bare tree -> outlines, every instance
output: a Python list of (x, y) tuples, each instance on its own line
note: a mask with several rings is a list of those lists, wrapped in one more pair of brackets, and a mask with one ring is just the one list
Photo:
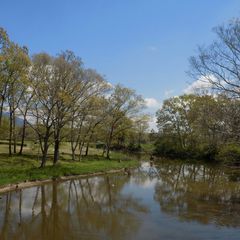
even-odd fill
[(190, 58), (190, 63), (191, 69), (189, 72), (191, 76), (209, 84), (208, 86), (219, 92), (224, 92), (232, 97), (239, 98), (240, 96), (240, 19), (234, 19), (226, 25), (224, 25), (214, 28), (214, 32), (215, 32), (217, 36), (217, 40), (213, 42), (210, 46), (206, 47), (198, 47), (198, 55)]

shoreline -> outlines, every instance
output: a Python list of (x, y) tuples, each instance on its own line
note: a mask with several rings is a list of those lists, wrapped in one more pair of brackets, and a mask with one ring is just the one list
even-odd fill
[(55, 178), (47, 179), (32, 181), (26, 181), (18, 183), (0, 186), (0, 194), (2, 194), (8, 192), (15, 191), (28, 188), (50, 183), (55, 181), (62, 182), (73, 179), (90, 177), (99, 176), (110, 174), (119, 173), (123, 172), (128, 173), (127, 170), (132, 169), (134, 169), (134, 167), (130, 168), (127, 168), (115, 169), (107, 171), (99, 171), (99, 172), (83, 174), (66, 176), (62, 176)]

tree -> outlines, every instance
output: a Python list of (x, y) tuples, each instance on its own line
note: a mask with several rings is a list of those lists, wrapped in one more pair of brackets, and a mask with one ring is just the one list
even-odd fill
[(81, 142), (82, 142), (80, 152), (80, 157), (82, 152), (81, 150), (85, 143), (86, 143), (85, 157), (86, 156), (88, 155), (89, 147), (90, 143), (93, 139), (94, 134), (97, 128), (103, 124), (108, 115), (108, 113), (106, 110), (107, 105), (107, 101), (104, 96), (95, 96), (90, 99), (90, 105), (88, 108), (88, 114), (86, 117), (85, 126), (85, 130), (82, 137)]
[[(59, 150), (63, 140), (71, 140), (72, 158), (75, 161), (75, 153), (78, 146), (79, 152), (79, 160), (85, 147), (85, 155), (88, 155), (89, 146), (94, 141), (100, 140), (106, 142), (106, 146), (107, 158), (114, 141), (123, 144), (126, 139), (131, 135), (137, 135), (139, 145), (147, 126), (146, 121), (138, 115), (144, 104), (142, 97), (138, 95), (133, 90), (119, 86), (113, 87), (98, 73), (92, 69), (86, 69), (83, 65), (82, 60), (71, 51), (65, 51), (55, 56), (44, 53), (35, 54), (32, 58), (29, 58), (27, 48), (18, 45), (10, 40), (5, 30), (0, 27), (0, 127), (1, 137), (9, 139), (9, 155), (17, 152), (17, 140), (21, 141), (19, 154), (22, 154), (25, 140), (26, 137), (38, 143), (42, 153), (41, 164), (40, 168), (45, 166), (48, 155), (49, 147), (52, 145), (54, 149), (53, 162), (54, 166), (58, 161), (60, 155)], [(23, 118), (23, 125), (19, 127), (16, 123), (17, 117)], [(4, 116), (9, 114), (9, 118)]]
[(227, 143), (230, 143), (238, 141), (240, 135), (238, 114), (239, 114), (239, 99), (230, 99), (224, 95), (218, 95), (214, 96), (208, 95), (185, 95), (182, 96), (171, 98), (165, 101), (161, 109), (157, 113), (157, 121), (159, 130), (157, 142), (157, 154), (174, 157), (190, 157), (214, 160), (220, 148)]
[[(194, 96), (190, 95), (182, 95), (184, 96), (175, 97), (165, 100), (163, 105), (161, 109), (157, 113), (157, 121), (159, 132), (165, 135), (170, 135), (174, 136), (176, 144), (181, 150), (185, 150), (188, 143), (193, 143), (193, 132), (191, 126), (193, 119), (191, 118), (190, 111), (194, 100)], [(194, 117), (194, 115), (191, 116)]]
[(117, 134), (125, 129), (133, 127), (129, 124), (125, 125), (124, 122), (127, 118), (133, 119), (139, 112), (144, 106), (144, 101), (141, 96), (136, 94), (133, 90), (123, 87), (119, 85), (116, 85), (112, 93), (108, 99), (108, 109), (109, 115), (105, 122), (106, 140), (106, 155), (109, 160), (110, 156), (110, 150), (112, 143), (113, 139)]
[(48, 54), (42, 53), (33, 56), (31, 70), (29, 74), (30, 82), (29, 88), (33, 96), (29, 107), (28, 118), (28, 123), (34, 130), (38, 138), (40, 146), (42, 152), (41, 167), (44, 167), (46, 163), (48, 150), (51, 143), (50, 138), (53, 134), (53, 120), (54, 109), (56, 102), (58, 92), (58, 88), (55, 86), (54, 77), (51, 66), (53, 60)]
[(30, 63), (30, 60), (28, 56), (28, 51), (25, 47), (21, 47), (13, 42), (9, 39), (7, 34), (1, 27), (0, 32), (0, 91), (1, 95), (0, 100), (0, 127), (2, 121), (3, 107), (5, 106), (9, 114), (9, 155), (13, 154), (12, 153), (12, 139), (14, 142), (14, 153), (16, 153), (16, 112), (19, 106), (19, 103), (24, 94), (24, 93), (27, 88), (26, 81)]
[(137, 117), (134, 121), (135, 131), (137, 135), (137, 143), (139, 148), (141, 147), (141, 143), (144, 141), (144, 137), (146, 137), (146, 133), (149, 128), (149, 126), (150, 116), (146, 114), (142, 115), (141, 115)]
[(33, 96), (33, 92), (31, 88), (28, 87), (25, 91), (18, 107), (21, 114), (23, 118), (23, 124), (21, 132), (21, 143), (19, 153), (19, 155), (22, 155), (26, 134), (27, 122), (28, 113)]
[[(75, 160), (75, 151), (79, 145), (79, 159), (81, 158), (82, 150), (84, 144), (87, 139), (87, 135), (89, 135), (88, 142), (88, 146), (90, 140), (97, 125), (98, 125), (102, 122), (106, 115), (106, 111), (104, 107), (106, 104), (105, 98), (103, 97), (109, 89), (109, 85), (104, 79), (104, 78), (95, 71), (90, 69), (84, 70), (84, 79), (83, 86), (79, 92), (79, 97), (75, 104), (71, 104), (70, 117), (69, 121), (70, 123), (70, 135), (72, 155), (72, 160)], [(85, 133), (83, 132), (85, 127)]]
[(4, 103), (6, 102), (7, 86), (7, 82), (6, 73), (7, 67), (6, 65), (8, 61), (8, 50), (10, 42), (9, 38), (6, 32), (3, 28), (0, 28), (0, 127), (2, 122), (2, 118)]
[(234, 19), (226, 25), (219, 26), (213, 29), (217, 36), (217, 40), (213, 42), (210, 46), (206, 47), (198, 47), (198, 55), (190, 58), (190, 64), (191, 68), (189, 72), (191, 76), (204, 82), (206, 82), (208, 87), (210, 87), (218, 92), (223, 92), (235, 98), (239, 98), (240, 96), (240, 32), (240, 19)]
[(9, 132), (9, 155), (13, 154), (12, 153), (12, 139), (14, 142), (14, 153), (16, 153), (16, 117), (17, 111), (19, 107), (19, 104), (24, 95), (27, 88), (28, 88), (27, 81), (27, 77), (29, 69), (30, 61), (27, 50), (28, 49), (20, 47), (12, 42), (10, 45), (8, 58), (7, 71), (6, 69), (7, 75), (7, 83), (8, 81), (7, 90), (7, 102), (9, 110), (9, 125), (10, 123)]
[(62, 139), (61, 133), (63, 128), (67, 123), (70, 119), (70, 110), (82, 96), (83, 89), (87, 88), (88, 83), (84, 78), (82, 67), (82, 63), (80, 59), (74, 55), (74, 53), (70, 51), (62, 52), (58, 57), (53, 60), (53, 64), (51, 66), (53, 77), (54, 86), (53, 87), (57, 89), (57, 93), (54, 100), (55, 104), (53, 110), (52, 120), (54, 132), (54, 159), (53, 163), (56, 164), (59, 159), (59, 149), (60, 143)]

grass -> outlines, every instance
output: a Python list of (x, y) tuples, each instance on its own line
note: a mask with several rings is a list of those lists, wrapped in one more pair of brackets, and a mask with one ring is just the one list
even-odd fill
[(21, 156), (17, 155), (14, 155), (10, 158), (7, 153), (7, 146), (1, 145), (0, 148), (0, 187), (9, 184), (18, 183), (26, 181), (31, 181), (49, 179), (64, 176), (87, 174), (99, 172), (106, 172), (106, 171), (124, 168), (136, 167), (140, 163), (136, 160), (132, 159), (121, 153), (112, 153), (111, 160), (107, 160), (106, 158), (102, 157), (96, 149), (91, 149), (90, 155), (86, 157), (82, 157), (82, 160), (73, 162), (69, 153), (65, 144), (64, 147), (64, 151), (61, 150), (62, 154), (59, 162), (56, 166), (52, 166), (52, 155), (50, 155), (49, 159), (45, 168), (39, 169), (40, 162), (36, 153), (31, 147), (26, 148), (25, 154)]

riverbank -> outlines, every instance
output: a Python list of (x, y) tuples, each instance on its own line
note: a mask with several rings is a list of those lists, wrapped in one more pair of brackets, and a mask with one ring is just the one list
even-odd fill
[[(62, 182), (63, 181), (80, 178), (84, 178), (88, 177), (99, 176), (108, 174), (112, 174), (116, 173), (125, 172), (128, 174), (128, 172), (125, 167), (120, 169), (105, 171), (101, 171), (93, 173), (82, 174), (78, 175), (65, 176), (61, 176), (54, 178), (42, 180), (27, 181), (13, 184), (9, 184), (1, 186), (0, 187), (0, 194), (3, 193), (15, 190), (23, 189), (31, 187), (38, 186), (44, 184), (50, 183), (54, 181)], [(127, 167), (128, 171), (129, 169), (137, 166), (138, 165), (128, 168)]]
[(113, 157), (110, 161), (103, 157), (91, 155), (92, 156), (85, 157), (80, 161), (73, 162), (62, 158), (56, 166), (52, 166), (52, 162), (50, 160), (45, 168), (39, 168), (39, 162), (34, 155), (15, 156), (9, 157), (5, 154), (0, 154), (0, 193), (18, 188), (22, 188), (34, 186), (39, 184), (48, 182), (54, 180), (66, 180), (71, 178), (82, 177), (104, 174), (108, 173), (112, 173), (116, 171), (122, 171), (126, 168), (131, 168), (139, 166), (139, 161), (132, 159), (128, 159), (121, 156)]

